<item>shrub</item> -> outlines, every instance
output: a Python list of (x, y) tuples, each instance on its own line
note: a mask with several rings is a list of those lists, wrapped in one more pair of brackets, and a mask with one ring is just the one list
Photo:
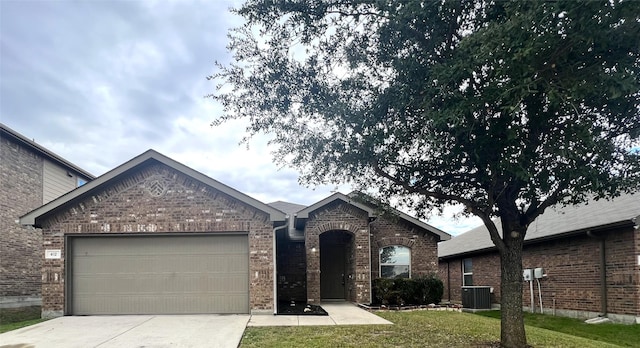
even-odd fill
[(373, 289), (373, 293), (374, 303), (388, 305), (389, 303), (390, 297), (395, 296), (395, 294), (392, 294), (394, 285), (393, 279), (383, 278), (378, 278), (373, 280), (372, 285)]
[(444, 285), (442, 281), (434, 275), (429, 275), (429, 276), (417, 278), (416, 281), (419, 285), (418, 288), (421, 289), (419, 295), (419, 299), (422, 304), (428, 304), (432, 303), (436, 304), (440, 302), (442, 298), (444, 291)]
[(390, 279), (384, 278), (380, 278), (374, 279), (372, 283), (374, 303), (386, 305), (423, 305), (433, 303), (440, 303), (444, 289), (443, 282), (434, 275), (428, 276), (411, 279), (401, 278)]

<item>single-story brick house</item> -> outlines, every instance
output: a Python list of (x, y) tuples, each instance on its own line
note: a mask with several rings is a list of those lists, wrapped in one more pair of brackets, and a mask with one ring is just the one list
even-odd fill
[[(296, 301), (318, 303), (327, 298), (367, 303), (371, 302), (371, 280), (379, 276), (413, 276), (438, 272), (437, 242), (450, 238), (448, 234), (400, 212), (387, 218), (370, 206), (338, 193), (310, 206), (302, 206), (284, 202), (265, 204), (154, 151), (150, 150), (79, 188), (21, 217), (21, 223), (42, 229), (45, 251), (43, 257), (43, 316), (99, 314), (224, 313), (277, 312), (277, 301)], [(386, 248), (395, 257), (381, 265), (378, 256)]]
[[(523, 269), (543, 268), (543, 278), (536, 280), (535, 274), (531, 284), (526, 280), (523, 285), (523, 308), (531, 310), (530, 284), (534, 289), (534, 306), (536, 311), (540, 311), (539, 303), (541, 294), (543, 312), (581, 318), (591, 318), (600, 315), (619, 322), (640, 323), (640, 216), (640, 194), (624, 194), (612, 200), (591, 201), (587, 204), (549, 209), (530, 225), (525, 241), (523, 256)], [(439, 244), (439, 260), (440, 276), (445, 284), (445, 297), (454, 302), (462, 301), (462, 286), (489, 286), (493, 288), (491, 299), (494, 304), (500, 303), (500, 259), (485, 227), (481, 226)]]
[(93, 179), (91, 174), (16, 131), (4, 124), (0, 123), (0, 309), (41, 305), (41, 277), (42, 235), (39, 230), (25, 228), (19, 222), (19, 217)]

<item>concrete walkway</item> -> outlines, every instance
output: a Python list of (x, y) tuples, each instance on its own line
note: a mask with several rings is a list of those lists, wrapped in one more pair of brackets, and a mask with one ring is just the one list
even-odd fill
[(79, 348), (98, 347), (102, 348), (137, 347), (213, 347), (236, 348), (239, 344), (250, 316), (246, 315), (126, 315), (122, 316), (69, 316), (57, 318), (24, 328), (0, 334), (0, 347), (23, 348)]
[(0, 334), (0, 348), (77, 348), (158, 347), (220, 347), (237, 348), (247, 326), (355, 325), (393, 324), (386, 320), (347, 302), (338, 303), (323, 303), (322, 307), (328, 312), (329, 316), (257, 315), (133, 315), (111, 316), (71, 316), (61, 317), (23, 328)]
[(247, 326), (310, 326), (333, 325), (361, 325), (394, 324), (349, 302), (331, 302), (329, 303), (322, 303), (321, 307), (330, 315), (326, 316), (302, 315), (252, 315)]

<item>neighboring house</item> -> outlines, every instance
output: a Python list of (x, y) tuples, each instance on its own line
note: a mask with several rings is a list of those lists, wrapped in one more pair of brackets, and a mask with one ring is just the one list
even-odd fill
[[(539, 297), (541, 293), (544, 312), (582, 318), (589, 318), (604, 315), (615, 321), (640, 323), (640, 221), (640, 194), (624, 194), (614, 199), (593, 201), (586, 204), (561, 208), (550, 208), (530, 225), (525, 240), (523, 256), (523, 269), (543, 268), (544, 276), (540, 279), (533, 278), (534, 292), (534, 307), (539, 311)], [(439, 244), (440, 275), (445, 284), (445, 296), (456, 303), (462, 300), (462, 286), (493, 286), (492, 302), (500, 303), (500, 260), (486, 228), (482, 226)], [(523, 283), (523, 305), (526, 309), (531, 310), (530, 282)], [(537, 290), (539, 280), (541, 291)]]
[[(47, 250), (43, 267), (43, 316), (98, 314), (231, 313), (276, 312), (278, 301), (320, 302), (326, 298), (368, 303), (371, 299), (371, 279), (379, 276), (381, 270), (384, 275), (414, 276), (437, 272), (437, 243), (450, 235), (401, 213), (385, 219), (369, 206), (338, 193), (308, 207), (282, 202), (267, 205), (154, 151), (150, 150), (81, 187), (23, 216), (20, 222), (42, 229)], [(385, 250), (385, 265), (378, 262), (381, 250)]]
[(42, 236), (39, 230), (24, 227), (19, 224), (19, 217), (93, 179), (92, 175), (8, 127), (0, 122), (0, 308), (40, 305), (41, 285), (41, 262), (43, 250)]

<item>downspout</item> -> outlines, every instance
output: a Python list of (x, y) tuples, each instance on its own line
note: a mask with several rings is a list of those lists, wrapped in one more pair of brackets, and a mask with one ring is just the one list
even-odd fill
[(600, 242), (600, 282), (601, 304), (601, 316), (606, 318), (608, 310), (607, 291), (606, 264), (605, 239), (603, 236), (599, 237), (594, 234), (590, 231), (587, 231), (587, 236), (598, 239)]
[(450, 260), (447, 260), (447, 290), (448, 302), (451, 303), (451, 291), (450, 278), (451, 280), (450, 271)]
[[(372, 236), (371, 227), (371, 223), (372, 223), (378, 218), (376, 217), (370, 217), (371, 221), (369, 221), (368, 226), (369, 248), (368, 252), (369, 258), (369, 267), (368, 265), (369, 271), (368, 270), (369, 276), (369, 304), (373, 304), (372, 274), (373, 270), (372, 269), (372, 254), (373, 254), (371, 242), (371, 234)], [(356, 276), (357, 278), (357, 273)]]
[(274, 295), (273, 303), (274, 307), (273, 308), (273, 314), (277, 316), (277, 304), (278, 300), (277, 291), (277, 263), (276, 233), (277, 231), (289, 226), (288, 219), (288, 214), (286, 217), (287, 221), (284, 225), (273, 228), (273, 252), (272, 250), (273, 255), (272, 259), (273, 269), (273, 297)]
[[(369, 267), (368, 265), (369, 271), (368, 270), (369, 275), (369, 305), (373, 303), (372, 284), (372, 276), (371, 276), (373, 271), (372, 268), (372, 254), (373, 254), (371, 242), (371, 223), (376, 220), (372, 220), (374, 221), (369, 222), (368, 234), (369, 240), (369, 248), (368, 252), (369, 260)], [(357, 273), (356, 276), (357, 278)]]

